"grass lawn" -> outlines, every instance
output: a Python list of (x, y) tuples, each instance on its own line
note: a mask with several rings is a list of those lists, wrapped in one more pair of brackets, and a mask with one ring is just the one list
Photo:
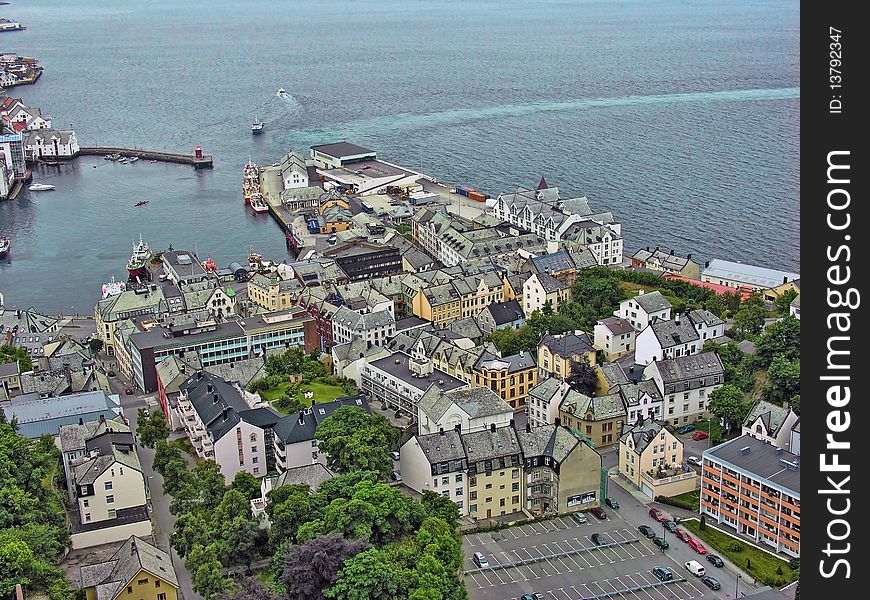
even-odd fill
[[(297, 398), (304, 406), (310, 406), (313, 404), (332, 401), (340, 396), (349, 394), (341, 386), (328, 384), (318, 380), (312, 382), (301, 384), (298, 389)], [(289, 382), (285, 382), (264, 392), (261, 392), (262, 399), (270, 403), (274, 404), (275, 400), (280, 399), (293, 384)], [(304, 398), (302, 391), (310, 391), (314, 392), (314, 396), (310, 399)], [(281, 411), (282, 409), (276, 406), (275, 408)]]
[(261, 392), (261, 397), (264, 401), (271, 402), (284, 395), (287, 389), (292, 385), (291, 382), (285, 382), (264, 392)]
[(689, 492), (668, 498), (680, 507), (692, 511), (697, 512), (699, 511), (700, 497), (700, 489)]
[[(704, 531), (700, 531), (700, 521), (689, 520), (679, 523), (709, 545), (708, 549), (712, 548), (761, 582), (774, 587), (778, 587), (793, 582), (799, 578), (799, 572), (791, 569), (787, 562), (732, 537), (709, 526)], [(781, 569), (782, 575), (777, 574), (777, 568)], [(730, 549), (740, 547), (739, 552)], [(747, 559), (750, 565), (747, 568)]]

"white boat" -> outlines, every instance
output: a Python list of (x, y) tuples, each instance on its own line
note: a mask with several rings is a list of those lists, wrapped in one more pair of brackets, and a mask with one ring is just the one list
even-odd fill
[(128, 158), (129, 163), (130, 162), (135, 162), (139, 160), (139, 157), (135, 156)]
[(128, 161), (129, 160), (125, 157), (121, 157), (118, 161), (120, 163), (124, 163), (125, 165)]
[(251, 129), (253, 134), (259, 134), (263, 132), (264, 128), (264, 123), (257, 118), (256, 118), (252, 125)]
[(47, 191), (56, 189), (54, 185), (38, 183), (35, 183), (29, 186), (29, 191)]
[(250, 207), (257, 213), (268, 213), (268, 205), (260, 193), (255, 192), (251, 196)]
[(285, 88), (279, 88), (277, 92), (277, 96), (281, 97), (285, 97), (287, 96), (287, 92), (283, 89)]
[(110, 296), (118, 295), (119, 294), (126, 290), (126, 283), (122, 282), (116, 282), (114, 277), (114, 275), (109, 283), (103, 284), (102, 289), (102, 298), (105, 299)]

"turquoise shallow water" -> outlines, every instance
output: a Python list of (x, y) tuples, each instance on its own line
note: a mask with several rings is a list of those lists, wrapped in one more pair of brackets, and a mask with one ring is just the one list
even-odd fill
[[(9, 305), (36, 305), (51, 311), (90, 311), (105, 280), (123, 274), (132, 239), (141, 232), (155, 247), (186, 245), (223, 263), (244, 257), (250, 242), (264, 256), (286, 256), (282, 235), (269, 219), (242, 209), (239, 170), (248, 157), (267, 164), (289, 149), (344, 139), (375, 148), (386, 159), (495, 194), (536, 183), (541, 174), (567, 194), (588, 196), (596, 208), (613, 211), (622, 222), (628, 252), (649, 244), (671, 247), (704, 260), (723, 257), (799, 271), (799, 3), (795, 1), (659, 1), (496, 2), (249, 0), (121, 2), (38, 0), (0, 8), (0, 14), (25, 22), (27, 31), (3, 34), (3, 48), (39, 58), (46, 72), (35, 86), (15, 88), (15, 93), (52, 115), (58, 127), (74, 126), (83, 145), (116, 144), (190, 152), (198, 142), (216, 158), (210, 173), (164, 164), (117, 165), (94, 157), (36, 175), (58, 187), (54, 192), (23, 193), (16, 202), (0, 203), (0, 234), (13, 238), (13, 252), (0, 262), (0, 287)], [(254, 138), (248, 130), (255, 116), (266, 122), (266, 133)], [(278, 87), (287, 88), (291, 98), (276, 98)], [(135, 201), (148, 198), (149, 205), (135, 209)]]

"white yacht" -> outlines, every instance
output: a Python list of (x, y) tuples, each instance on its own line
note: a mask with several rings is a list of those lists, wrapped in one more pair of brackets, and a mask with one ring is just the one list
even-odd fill
[(54, 185), (39, 183), (35, 183), (29, 186), (29, 191), (47, 191), (56, 189)]

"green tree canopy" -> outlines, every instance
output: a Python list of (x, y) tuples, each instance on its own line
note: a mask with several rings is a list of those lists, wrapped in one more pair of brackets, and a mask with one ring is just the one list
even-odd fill
[(793, 361), (800, 359), (800, 321), (790, 315), (766, 327), (757, 342), (754, 358), (755, 365), (762, 368), (768, 368), (776, 355), (782, 355), (787, 359)]
[(6, 344), (1, 346), (0, 347), (0, 364), (8, 363), (17, 361), (21, 372), (27, 372), (33, 370), (32, 362), (29, 355), (25, 349)]
[(742, 391), (732, 384), (727, 384), (711, 392), (708, 408), (714, 415), (725, 420), (730, 431), (741, 426), (748, 412), (751, 407), (751, 403), (745, 397)]
[(768, 371), (768, 381), (765, 385), (763, 391), (764, 397), (767, 401), (781, 405), (800, 394), (800, 362), (787, 359), (784, 355), (777, 355), (770, 364)]
[(759, 293), (754, 293), (743, 301), (740, 309), (734, 317), (734, 324), (733, 328), (736, 335), (743, 338), (755, 336), (761, 332), (764, 326), (766, 314), (763, 300)]
[(319, 450), (327, 454), (327, 465), (331, 470), (341, 473), (357, 471), (376, 471), (385, 479), (393, 470), (393, 463), (389, 453), (399, 440), (400, 430), (392, 426), (386, 418), (377, 414), (368, 415), (360, 407), (343, 406), (322, 422), (315, 431)]
[(140, 443), (145, 447), (153, 449), (159, 441), (166, 441), (170, 433), (169, 429), (166, 423), (164, 415), (160, 409), (149, 413), (144, 407), (137, 410), (137, 426), (136, 428)]

